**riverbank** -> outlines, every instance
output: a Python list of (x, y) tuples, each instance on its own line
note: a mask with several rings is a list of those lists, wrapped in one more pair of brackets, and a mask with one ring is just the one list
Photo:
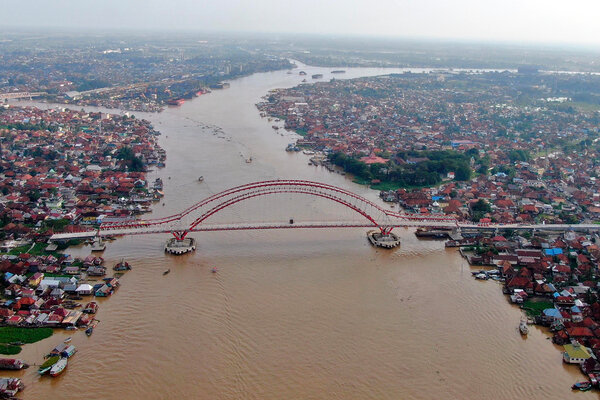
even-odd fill
[[(24, 399), (61, 398), (67, 393), (100, 393), (108, 399), (166, 396), (230, 399), (250, 398), (259, 392), (264, 399), (295, 398), (437, 398), (458, 399), (484, 397), (501, 399), (528, 398), (563, 399), (572, 393), (568, 386), (581, 377), (579, 370), (557, 363), (557, 354), (541, 331), (533, 330), (525, 343), (515, 331), (521, 311), (505, 306), (506, 300), (497, 287), (472, 280), (466, 263), (455, 251), (445, 250), (442, 242), (417, 240), (411, 230), (397, 230), (403, 246), (393, 252), (374, 249), (365, 238), (365, 229), (336, 230), (300, 230), (193, 233), (198, 245), (196, 252), (182, 258), (164, 254), (164, 235), (127, 236), (110, 243), (102, 256), (108, 266), (124, 258), (134, 266), (113, 299), (100, 299), (99, 324), (92, 337), (72, 335), (78, 351), (64, 376), (54, 381), (39, 378), (31, 368), (20, 375), (28, 388), (21, 394)], [(276, 134), (268, 121), (261, 119), (254, 105), (269, 89), (298, 85), (299, 77), (280, 72), (259, 74), (231, 82), (231, 88), (204, 96), (158, 114), (141, 114), (163, 133), (158, 140), (169, 156), (166, 168), (148, 173), (149, 181), (163, 177), (165, 197), (152, 209), (151, 218), (175, 214), (211, 194), (248, 182), (285, 178), (318, 181), (342, 187), (385, 206), (375, 191), (355, 184), (345, 176), (307, 165), (310, 155), (285, 153), (292, 133)], [(303, 197), (293, 197), (268, 208), (248, 203), (236, 211), (235, 218), (280, 217), (311, 220), (339, 215), (340, 210), (330, 203), (314, 203)], [(37, 361), (69, 333), (58, 330), (52, 338), (24, 347), (21, 357)], [(385, 73), (381, 70), (347, 69), (345, 77)], [(90, 249), (83, 246), (68, 249), (73, 258), (86, 258)], [(328, 69), (302, 66), (308, 74), (324, 73), (324, 80), (330, 79)], [(537, 385), (505, 384), (526, 380)], [(502, 376), (502, 380), (490, 379), (490, 371)], [(578, 397), (593, 398), (593, 393), (580, 393)], [(129, 377), (127, 386), (122, 384), (124, 375)], [(109, 347), (114, 357), (105, 357)], [(118, 110), (100, 110), (118, 114)]]
[[(499, 233), (494, 236), (472, 238), (460, 248), (460, 253), (472, 265), (489, 266), (494, 269), (485, 269), (472, 272), (475, 279), (484, 280), (492, 279), (501, 282), (503, 287), (502, 291), (508, 298), (511, 303), (518, 305), (525, 310), (532, 323), (550, 328), (553, 343), (563, 347), (563, 362), (578, 365), (593, 387), (599, 388), (598, 374), (600, 365), (597, 361), (600, 341), (600, 304), (598, 300), (598, 285), (600, 278), (597, 273), (597, 262), (600, 252), (591, 235), (576, 234), (572, 231), (561, 234), (549, 235), (537, 235), (526, 238), (514, 235), (507, 238)], [(574, 353), (581, 354), (575, 358)]]

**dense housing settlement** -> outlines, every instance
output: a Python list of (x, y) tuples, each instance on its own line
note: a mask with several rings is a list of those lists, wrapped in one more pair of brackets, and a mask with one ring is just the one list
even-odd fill
[[(304, 135), (295, 143), (296, 149), (305, 148), (322, 153), (327, 157), (313, 158), (314, 164), (337, 165), (354, 176), (357, 181), (385, 191), (381, 195), (386, 201), (397, 202), (411, 212), (453, 215), (460, 219), (479, 221), (484, 218), (494, 222), (531, 222), (548, 223), (593, 221), (600, 213), (600, 197), (598, 189), (599, 158), (598, 129), (600, 113), (586, 103), (580, 91), (579, 78), (588, 82), (592, 93), (600, 92), (600, 78), (592, 76), (556, 78), (540, 74), (439, 72), (424, 74), (406, 74), (348, 80), (337, 80), (272, 91), (258, 107), (266, 115), (285, 119), (285, 127)], [(571, 97), (556, 97), (555, 85)]]

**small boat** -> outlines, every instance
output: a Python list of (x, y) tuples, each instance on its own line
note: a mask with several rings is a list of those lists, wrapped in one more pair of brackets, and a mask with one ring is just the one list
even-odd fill
[(98, 304), (97, 303), (92, 301), (92, 302), (87, 303), (82, 311), (84, 313), (92, 314), (96, 313), (98, 308)]
[(481, 280), (485, 280), (489, 279), (488, 275), (484, 273), (480, 273), (476, 275), (475, 274), (475, 278)]
[(63, 357), (64, 358), (61, 358), (51, 367), (50, 372), (51, 377), (55, 377), (59, 375), (64, 371), (67, 366), (68, 360), (67, 358)]
[(24, 360), (18, 359), (14, 359), (0, 358), (0, 370), (19, 370), (24, 369), (29, 367), (30, 366), (23, 361)]
[(522, 319), (520, 322), (519, 326), (519, 330), (522, 335), (525, 336), (528, 334), (528, 327), (526, 321)]
[(60, 356), (56, 355), (48, 358), (38, 369), (38, 373), (41, 375), (45, 374), (47, 372), (60, 360)]
[(163, 276), (168, 274), (169, 272), (170, 274), (170, 269), (168, 269), (163, 272)]
[(22, 381), (18, 378), (8, 378), (4, 377), (0, 379), (0, 397), (8, 399), (16, 399), (16, 394), (25, 388), (25, 386)]
[(592, 387), (592, 383), (589, 381), (581, 381), (583, 382), (578, 382), (573, 385), (572, 384), (572, 389), (575, 390), (586, 391), (591, 389)]
[(169, 105), (178, 106), (182, 105), (185, 101), (185, 99), (180, 98), (178, 99), (171, 99), (166, 102)]
[(64, 329), (71, 331), (78, 330), (78, 328), (77, 327), (73, 325), (70, 325), (68, 326)]
[(92, 335), (94, 327), (93, 325), (89, 326), (85, 331), (85, 333), (88, 337)]
[(14, 342), (10, 342), (9, 345), (16, 346), (20, 346), (24, 345), (24, 342), (18, 341)]
[(68, 343), (71, 342), (72, 338), (73, 337), (69, 337), (65, 339), (64, 342), (64, 343)]
[(127, 262), (122, 259), (119, 263), (115, 264), (115, 265), (113, 268), (114, 271), (124, 271), (131, 270), (131, 267), (128, 262)]
[(198, 179), (199, 182), (203, 182), (204, 181), (204, 177), (202, 176), (201, 175)]
[(72, 345), (69, 345), (69, 346), (60, 352), (60, 356), (65, 358), (69, 358), (74, 355), (77, 351), (76, 347)]
[(218, 269), (215, 267), (214, 266), (211, 270), (212, 273), (214, 273), (218, 272)]

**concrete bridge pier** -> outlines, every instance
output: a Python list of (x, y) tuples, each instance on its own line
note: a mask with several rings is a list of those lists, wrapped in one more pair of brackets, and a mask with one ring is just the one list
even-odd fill
[(377, 247), (388, 248), (394, 248), (400, 245), (400, 238), (394, 233), (390, 231), (386, 232), (382, 231), (372, 230), (367, 232), (367, 236), (371, 244)]
[(196, 247), (196, 243), (195, 239), (191, 237), (186, 237), (188, 232), (172, 232), (174, 236), (167, 241), (165, 245), (165, 252), (175, 255), (180, 255), (195, 251)]
[(462, 235), (462, 231), (460, 227), (455, 227), (457, 228), (453, 228), (449, 235), (449, 237), (453, 240), (459, 240), (463, 239)]

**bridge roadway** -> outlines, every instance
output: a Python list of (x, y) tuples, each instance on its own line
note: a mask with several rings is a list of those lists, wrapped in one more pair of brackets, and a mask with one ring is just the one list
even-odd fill
[[(498, 224), (484, 224), (462, 223), (451, 217), (446, 216), (400, 213), (389, 210), (363, 197), (345, 189), (324, 183), (303, 180), (286, 179), (254, 182), (234, 187), (212, 195), (173, 215), (152, 219), (104, 223), (96, 230), (91, 229), (85, 232), (56, 234), (51, 237), (53, 241), (83, 238), (146, 234), (170, 233), (178, 240), (183, 240), (189, 232), (263, 229), (334, 228), (346, 228), (367, 227), (379, 229), (385, 234), (397, 227), (435, 227), (466, 230), (490, 230), (503, 229), (526, 230), (552, 230), (556, 231), (575, 230), (595, 231), (600, 230), (600, 225), (589, 224), (581, 225), (556, 225)], [(290, 222), (211, 224), (207, 219), (227, 208), (248, 200), (260, 197), (276, 196), (282, 194), (324, 199), (350, 209), (363, 217), (362, 222), (352, 221), (332, 221), (328, 222), (318, 221), (307, 222), (303, 221)]]
[(0, 101), (2, 101), (10, 99), (29, 98), (38, 97), (42, 96), (47, 95), (47, 92), (13, 92), (11, 93), (1, 93), (0, 96)]
[[(594, 231), (600, 231), (600, 225), (596, 224), (479, 224), (448, 222), (443, 222), (436, 220), (415, 220), (399, 221), (390, 225), (394, 228), (403, 227), (434, 227), (482, 231), (511, 229), (513, 230), (564, 231), (568, 230), (589, 232)], [(348, 228), (379, 228), (365, 220), (365, 223), (349, 222), (305, 222), (283, 223), (279, 222), (273, 223), (247, 223), (225, 224), (203, 224), (191, 229), (186, 229), (190, 232), (229, 231), (242, 230), (291, 229)], [(50, 241), (63, 241), (73, 239), (85, 239), (97, 237), (106, 237), (128, 235), (171, 233), (175, 231), (185, 231), (186, 228), (165, 229), (165, 226), (155, 225), (143, 226), (143, 220), (140, 220), (140, 226), (133, 228), (126, 228), (95, 230), (91, 230), (80, 232), (54, 234), (50, 237)]]

